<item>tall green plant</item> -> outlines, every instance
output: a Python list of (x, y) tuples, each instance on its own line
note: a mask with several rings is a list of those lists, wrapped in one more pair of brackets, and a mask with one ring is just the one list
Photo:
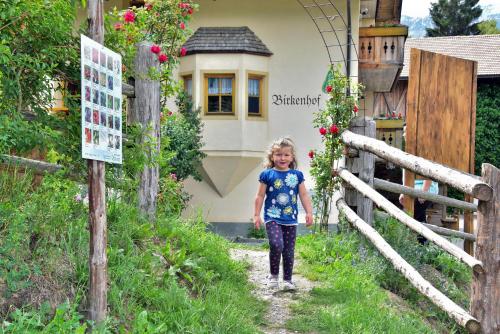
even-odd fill
[(499, 132), (500, 124), (500, 84), (483, 84), (478, 86), (477, 97), (475, 152), (475, 174), (481, 174), (481, 165), (484, 163), (490, 163), (500, 168), (500, 136)]
[(168, 144), (162, 149), (173, 152), (173, 156), (170, 162), (171, 172), (175, 174), (178, 180), (183, 180), (192, 175), (196, 180), (202, 180), (198, 170), (201, 165), (202, 159), (206, 156), (201, 150), (203, 145), (202, 138), (202, 134), (203, 124), (200, 117), (200, 109), (193, 109), (193, 104), (191, 98), (185, 94), (185, 91), (178, 94), (177, 103), (179, 113), (174, 114), (167, 111), (161, 130), (163, 136), (167, 136), (170, 140)]
[(358, 111), (357, 101), (361, 86), (352, 82), (346, 75), (341, 72), (339, 68), (332, 67), (328, 76), (328, 82), (326, 88), (329, 98), (326, 104), (326, 108), (316, 113), (313, 121), (314, 127), (318, 128), (324, 145), (324, 150), (309, 151), (309, 155), (311, 159), (311, 174), (315, 180), (315, 191), (313, 197), (313, 204), (315, 208), (315, 222), (319, 222), (320, 230), (327, 231), (328, 227), (328, 221), (331, 209), (331, 201), (334, 191), (339, 188), (340, 180), (337, 176), (333, 176), (335, 171), (338, 167), (338, 163), (342, 155), (344, 145), (340, 142), (340, 135), (342, 131), (348, 128), (351, 119), (355, 116)]

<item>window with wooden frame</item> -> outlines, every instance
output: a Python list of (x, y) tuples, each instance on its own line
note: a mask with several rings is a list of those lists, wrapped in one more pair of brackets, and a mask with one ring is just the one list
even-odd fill
[(189, 97), (192, 98), (193, 94), (193, 84), (192, 75), (186, 75), (181, 78), (183, 78), (184, 86), (184, 90)]
[(212, 115), (235, 115), (235, 74), (205, 74), (205, 114)]
[(248, 92), (247, 107), (247, 111), (249, 116), (263, 116), (263, 82), (264, 76), (249, 75), (247, 85), (248, 83)]

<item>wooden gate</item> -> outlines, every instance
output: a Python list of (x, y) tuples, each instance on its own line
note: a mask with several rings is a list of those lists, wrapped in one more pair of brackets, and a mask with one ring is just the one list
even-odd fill
[[(467, 60), (416, 49), (411, 49), (409, 79), (407, 95), (407, 109), (406, 152), (437, 162), (461, 171), (474, 174), (474, 153), (476, 102), (476, 85), (477, 65), (475, 61)], [(473, 231), (472, 220), (472, 214), (466, 212), (464, 230), (469, 233)], [(413, 187), (415, 178), (415, 173), (407, 172), (404, 181), (405, 185)], [(405, 203), (405, 209), (413, 212), (413, 200), (408, 198)], [(472, 243), (466, 241), (465, 248), (470, 255), (472, 251)], [(466, 195), (466, 201), (473, 200)]]

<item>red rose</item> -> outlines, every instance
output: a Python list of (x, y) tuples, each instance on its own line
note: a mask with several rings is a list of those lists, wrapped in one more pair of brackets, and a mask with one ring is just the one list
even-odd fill
[(193, 14), (193, 9), (191, 8), (189, 8), (187, 12), (190, 16), (191, 15)]
[(336, 124), (333, 124), (330, 128), (330, 133), (335, 134), (336, 134), (340, 131), (339, 130)]
[(330, 85), (329, 84), (326, 88), (326, 92), (329, 93), (332, 91), (332, 86)]
[(309, 150), (308, 156), (312, 159), (314, 156), (314, 152), (312, 149), (310, 152)]
[(154, 6), (150, 3), (146, 3), (145, 6), (146, 10), (151, 10), (153, 7)]
[(135, 13), (133, 11), (129, 10), (127, 10), (124, 15), (124, 21), (129, 23), (133, 23), (135, 20)]
[(115, 23), (114, 25), (114, 29), (117, 31), (121, 31), (124, 30), (124, 27), (122, 23)]
[(163, 63), (167, 61), (168, 60), (168, 56), (166, 54), (162, 53), (161, 53), (158, 58), (161, 64), (162, 63)]
[(357, 105), (354, 105), (353, 111), (355, 112), (353, 113), (358, 113), (359, 109)]
[(151, 47), (150, 51), (156, 54), (158, 54), (162, 51), (161, 50), (160, 46), (159, 46), (155, 44), (154, 43)]
[(186, 48), (182, 47), (180, 51), (180, 56), (182, 57), (186, 55), (187, 53), (187, 52)]
[(170, 116), (174, 113), (171, 111), (170, 111), (168, 112), (168, 116)]
[(319, 130), (320, 134), (322, 135), (326, 135), (327, 131), (324, 127), (321, 127)]
[(179, 24), (179, 28), (182, 30), (186, 29), (185, 28), (185, 24), (186, 23), (182, 22)]

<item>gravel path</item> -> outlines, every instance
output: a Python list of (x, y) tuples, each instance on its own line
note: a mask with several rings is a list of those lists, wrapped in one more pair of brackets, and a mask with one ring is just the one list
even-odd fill
[(292, 317), (289, 307), (295, 300), (307, 294), (312, 288), (314, 283), (299, 275), (294, 272), (293, 280), (297, 288), (295, 292), (287, 292), (268, 288), (266, 284), (269, 273), (269, 264), (268, 251), (237, 249), (231, 249), (231, 257), (236, 260), (250, 263), (249, 274), (249, 279), (255, 286), (254, 295), (261, 299), (269, 302), (269, 308), (265, 316), (266, 322), (266, 326), (262, 328), (263, 332), (267, 334), (287, 334), (296, 333), (285, 329), (285, 322)]

